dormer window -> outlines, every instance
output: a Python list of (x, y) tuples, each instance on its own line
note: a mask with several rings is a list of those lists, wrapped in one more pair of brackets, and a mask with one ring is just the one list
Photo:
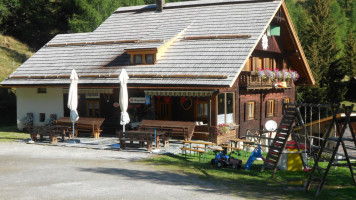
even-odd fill
[(142, 59), (142, 54), (137, 54), (139, 55), (134, 55), (134, 60), (133, 58), (134, 62), (133, 64), (137, 64), (135, 65), (139, 64), (143, 64)]
[(155, 63), (157, 59), (157, 54), (158, 50), (156, 49), (126, 49), (127, 54), (129, 54), (131, 58), (131, 64), (135, 65), (148, 64), (155, 64)]
[(152, 54), (146, 54), (145, 56), (145, 60), (146, 64), (154, 64), (154, 55)]

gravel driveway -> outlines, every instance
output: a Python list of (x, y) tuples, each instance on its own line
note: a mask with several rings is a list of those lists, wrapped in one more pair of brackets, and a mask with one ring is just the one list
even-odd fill
[(12, 143), (0, 143), (0, 199), (12, 200), (39, 199), (71, 199), (76, 200), (83, 199), (87, 200), (94, 199), (113, 199), (117, 200), (124, 199), (130, 200), (137, 199), (143, 199), (147, 200), (152, 199), (182, 199), (186, 200), (193, 199), (202, 199), (207, 200), (212, 199), (244, 199), (228, 194), (228, 188), (217, 188), (209, 182), (183, 173), (170, 171), (155, 166), (143, 165), (134, 161), (154, 156), (150, 153), (138, 152), (130, 152), (106, 150), (99, 150), (53, 146), (27, 144), (19, 142)]

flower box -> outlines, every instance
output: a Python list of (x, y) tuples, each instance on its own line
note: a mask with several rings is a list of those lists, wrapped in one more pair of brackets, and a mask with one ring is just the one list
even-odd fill
[(237, 137), (236, 130), (238, 129), (231, 130), (225, 133), (219, 133), (219, 130), (218, 132), (217, 127), (211, 127), (211, 131), (209, 135), (209, 141), (215, 143), (217, 145), (225, 144), (229, 142), (228, 141), (232, 139), (236, 139)]

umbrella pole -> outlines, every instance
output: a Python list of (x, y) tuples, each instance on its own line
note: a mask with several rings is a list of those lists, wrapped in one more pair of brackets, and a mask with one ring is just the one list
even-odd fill
[(123, 125), (123, 132), (125, 132), (125, 125)]
[(72, 124), (72, 131), (73, 139), (73, 143), (75, 143), (74, 136), (75, 135), (74, 132), (75, 132), (74, 127), (74, 121)]

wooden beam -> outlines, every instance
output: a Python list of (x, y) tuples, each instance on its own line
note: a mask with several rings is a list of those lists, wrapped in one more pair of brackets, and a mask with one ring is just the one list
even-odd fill
[[(209, 75), (189, 74), (129, 74), (130, 79), (131, 78), (180, 78), (211, 79), (226, 79), (229, 77), (226, 75)], [(44, 75), (40, 76), (36, 75), (38, 76), (11, 76), (8, 78), (13, 79), (66, 79), (70, 78), (70, 75)], [(81, 78), (115, 78), (119, 77), (119, 74), (79, 74), (78, 77)]]
[(141, 40), (137, 39), (135, 40), (122, 40), (104, 41), (86, 42), (77, 42), (67, 43), (51, 44), (47, 44), (44, 46), (49, 47), (53, 47), (70, 46), (75, 46), (90, 45), (94, 45), (111, 44), (129, 43), (155, 43), (162, 42), (166, 41), (162, 39), (148, 40)]
[(252, 36), (250, 35), (214, 35), (212, 36), (198, 36), (184, 37), (185, 40), (192, 40), (209, 39), (223, 39), (240, 38), (249, 38)]

